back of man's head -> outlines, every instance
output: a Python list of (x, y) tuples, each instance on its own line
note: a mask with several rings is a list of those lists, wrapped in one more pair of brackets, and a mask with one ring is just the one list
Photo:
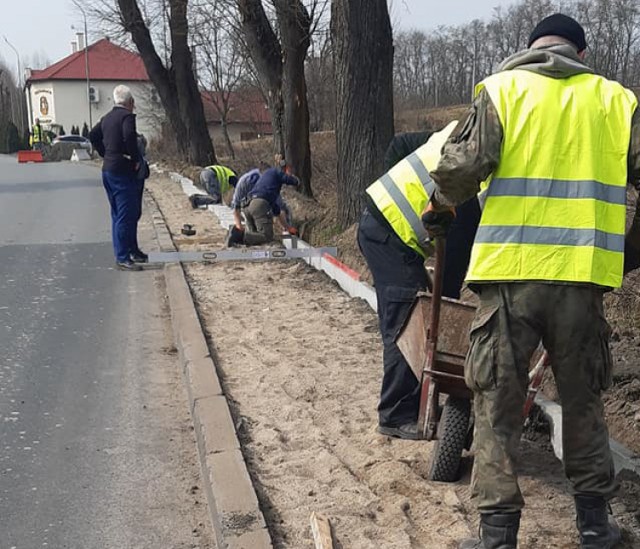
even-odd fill
[(113, 96), (114, 104), (127, 107), (133, 104), (133, 97), (131, 91), (129, 87), (124, 85), (119, 85), (114, 88), (113, 92)]
[(529, 48), (538, 45), (543, 47), (548, 45), (544, 39), (548, 37), (560, 38), (565, 40), (576, 48), (578, 53), (584, 51), (587, 46), (584, 28), (574, 19), (561, 13), (557, 13), (547, 17), (538, 23), (530, 35), (528, 45)]

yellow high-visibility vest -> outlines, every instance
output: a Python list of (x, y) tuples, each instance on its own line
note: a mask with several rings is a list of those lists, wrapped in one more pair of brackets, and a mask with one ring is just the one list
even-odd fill
[(497, 111), (503, 130), (502, 154), (498, 168), (481, 186), (479, 197), (483, 212), (473, 248), (467, 282), (500, 281), (542, 281), (588, 283), (614, 288), (621, 286), (623, 271), (627, 170), (627, 162), (632, 117), (637, 105), (635, 94), (616, 83), (594, 74), (583, 74), (564, 79), (554, 79), (523, 70), (499, 72), (480, 83), (475, 92), (485, 89)]
[(376, 206), (402, 241), (422, 256), (427, 257), (429, 237), (421, 221), (421, 215), (428, 203), (435, 186), (429, 174), (437, 166), (444, 143), (457, 125), (456, 120), (440, 131), (433, 134), (426, 143), (398, 163), (366, 190)]
[(207, 166), (206, 169), (212, 170), (215, 174), (218, 181), (220, 185), (220, 192), (222, 196), (228, 191), (230, 186), (229, 182), (229, 178), (236, 175), (232, 170), (224, 166), (218, 165)]
[(34, 124), (32, 130), (32, 141), (33, 143), (37, 143), (42, 141), (41, 127), (37, 124)]

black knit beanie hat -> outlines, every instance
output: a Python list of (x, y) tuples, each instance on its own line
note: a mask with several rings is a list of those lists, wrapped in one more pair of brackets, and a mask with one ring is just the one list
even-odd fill
[(560, 13), (556, 13), (540, 21), (531, 34), (529, 38), (528, 48), (538, 39), (545, 36), (559, 36), (568, 40), (577, 47), (578, 52), (582, 51), (587, 47), (584, 29), (577, 21), (570, 17)]

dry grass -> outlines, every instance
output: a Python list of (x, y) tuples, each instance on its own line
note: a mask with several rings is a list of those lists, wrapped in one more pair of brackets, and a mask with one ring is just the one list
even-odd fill
[(441, 108), (421, 109), (404, 111), (397, 114), (395, 120), (395, 128), (396, 132), (406, 132), (423, 131), (426, 129), (437, 130), (445, 126), (455, 120), (460, 120), (465, 117), (468, 109), (468, 105), (457, 105)]

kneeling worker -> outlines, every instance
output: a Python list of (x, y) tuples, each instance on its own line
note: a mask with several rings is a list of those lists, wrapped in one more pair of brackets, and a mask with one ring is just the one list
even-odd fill
[[(227, 243), (230, 247), (235, 244), (258, 245), (273, 241), (273, 216), (280, 216), (281, 210), (279, 203), (280, 192), (283, 185), (298, 186), (300, 181), (294, 176), (290, 175), (289, 167), (282, 161), (280, 167), (267, 169), (260, 176), (242, 204), (238, 204), (234, 198), (234, 215), (236, 222), (230, 233)], [(246, 229), (238, 228), (239, 212), (237, 208), (241, 206), (246, 222)]]
[[(358, 231), (358, 243), (373, 276), (377, 297), (379, 322), (383, 343), (383, 378), (378, 409), (380, 434), (406, 439), (418, 439), (417, 420), (421, 386), (395, 342), (398, 333), (408, 316), (417, 292), (427, 288), (427, 276), (423, 260), (429, 255), (428, 235), (421, 218), (429, 203), (429, 187), (434, 186), (427, 170), (434, 169), (440, 156), (440, 149), (455, 126), (455, 122), (440, 132), (433, 134), (427, 142), (404, 159), (399, 160), (426, 139), (427, 134), (417, 135), (418, 140), (403, 140), (401, 135), (394, 139), (385, 158), (386, 164), (396, 164), (366, 191), (366, 208), (362, 216)], [(448, 259), (445, 263), (443, 295), (458, 299), (480, 214), (479, 206), (476, 200), (465, 205), (454, 222), (459, 225), (447, 241)]]
[(212, 199), (214, 203), (221, 203), (223, 197), (228, 191), (230, 187), (234, 187), (237, 182), (237, 176), (230, 168), (219, 165), (212, 165), (202, 170), (200, 174), (200, 184)]

